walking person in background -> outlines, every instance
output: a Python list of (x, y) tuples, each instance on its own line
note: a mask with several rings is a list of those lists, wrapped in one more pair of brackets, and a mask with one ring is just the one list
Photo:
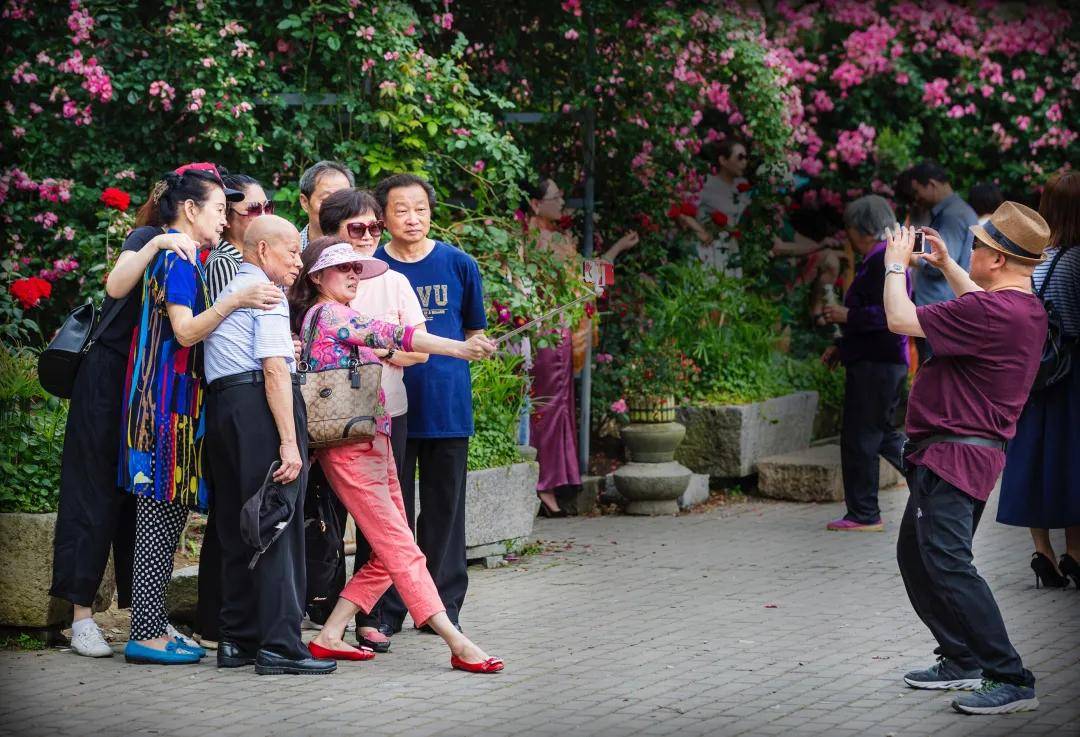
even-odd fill
[[(253, 287), (276, 295), (270, 310), (242, 309), (231, 313), (206, 340), (208, 473), (215, 492), (216, 526), (222, 553), (222, 597), (217, 663), (222, 669), (255, 665), (256, 674), (329, 674), (337, 668), (333, 660), (311, 658), (300, 637), (305, 587), (303, 490), (307, 472), (307, 410), (298, 385), (288, 306), (281, 288), (293, 284), (301, 268), (298, 230), (290, 223), (276, 216), (257, 217), (245, 234), (243, 263), (215, 306)], [(277, 536), (264, 550), (257, 550), (245, 534), (245, 517), (254, 504), (257, 515), (279, 504), (291, 510)], [(269, 503), (258, 495), (272, 492), (263, 488), (268, 472), (277, 463), (273, 476), (282, 496)]]
[[(138, 226), (127, 237), (105, 284), (106, 295), (96, 338), (79, 366), (69, 406), (61, 463), (59, 501), (54, 539), (53, 574), (49, 595), (73, 603), (72, 649), (78, 656), (109, 657), (114, 653), (93, 619), (92, 605), (112, 549), (119, 608), (130, 608), (136, 501), (118, 485), (118, 461), (120, 457), (121, 417), (126, 366), (141, 308), (143, 272), (162, 252), (168, 251), (190, 264), (195, 262), (198, 245), (183, 233), (165, 234), (159, 224), (156, 201), (152, 195), (138, 213)], [(170, 639), (180, 634), (170, 624), (166, 629)]]
[[(407, 367), (404, 379), (410, 407), (402, 489), (405, 509), (440, 595), (449, 620), (456, 626), (468, 586), (465, 533), (465, 493), (469, 438), (474, 432), (470, 370), (466, 360), (434, 354), (427, 362)], [(374, 193), (383, 212), (391, 240), (377, 249), (375, 255), (407, 278), (418, 297), (431, 335), (463, 341), (482, 334), (487, 324), (481, 275), (476, 261), (454, 245), (428, 238), (436, 202), (434, 189), (426, 180), (411, 174), (397, 174), (380, 181)], [(406, 612), (400, 596), (392, 589), (382, 601), (382, 623), (399, 632)], [(415, 480), (419, 468), (420, 516), (415, 515)]]
[[(1033, 286), (1047, 307), (1057, 318), (1072, 356), (1072, 368), (1061, 381), (1031, 394), (1017, 425), (1017, 434), (1008, 447), (997, 520), (1005, 524), (1029, 527), (1036, 548), (1030, 564), (1037, 577), (1036, 586), (1065, 587), (1070, 577), (1080, 590), (1080, 416), (1080, 244), (1080, 173), (1072, 171), (1054, 176), (1043, 189), (1039, 211), (1050, 227), (1050, 242), (1045, 261), (1034, 269)], [(1058, 561), (1050, 539), (1050, 529), (1065, 529), (1066, 551)]]
[(909, 672), (904, 679), (910, 687), (926, 689), (976, 689), (952, 700), (953, 709), (968, 714), (1000, 714), (1037, 708), (1034, 679), (1011, 644), (993, 594), (973, 564), (972, 538), (1005, 462), (1004, 446), (1015, 434), (1016, 425), (1039, 367), (1047, 326), (1047, 314), (1031, 290), (1031, 275), (1049, 241), (1049, 227), (1036, 211), (1014, 202), (1005, 202), (984, 226), (975, 226), (970, 276), (954, 261), (936, 231), (923, 229), (932, 250), (922, 257), (941, 272), (957, 298), (917, 308), (908, 297), (903, 276), (912, 256), (915, 229), (903, 228), (891, 233), (885, 255), (886, 271), (884, 302), (889, 328), (896, 333), (929, 339), (936, 355), (917, 373), (908, 402), (907, 429), (911, 440), (904, 450), (910, 494), (897, 541), (897, 561), (913, 608), (937, 640), (938, 663), (924, 670)]
[[(171, 633), (165, 606), (166, 589), (171, 576), (176, 546), (185, 525), (189, 508), (206, 510), (209, 490), (203, 478), (202, 451), (204, 436), (201, 341), (233, 311), (241, 307), (268, 308), (280, 301), (280, 293), (258, 286), (233, 295), (208, 308), (199, 261), (182, 259), (170, 250), (155, 255), (144, 276), (140, 318), (126, 372), (119, 478), (125, 489), (137, 497), (131, 636), (125, 648), (125, 658), (132, 663), (176, 664), (197, 662), (206, 652), (193, 641)], [(239, 201), (244, 194), (225, 187), (213, 164), (188, 164), (165, 176), (156, 191), (158, 218), (171, 232), (183, 234), (204, 249), (217, 244), (225, 224), (227, 201)]]
[[(932, 161), (922, 161), (910, 170), (910, 189), (917, 205), (929, 211), (930, 215), (929, 227), (939, 234), (951, 258), (965, 272), (970, 265), (972, 238), (970, 226), (979, 223), (976, 213), (952, 188), (949, 175), (940, 165)], [(940, 271), (927, 260), (915, 260), (914, 300), (916, 305), (925, 306), (951, 299), (955, 296), (949, 284)], [(915, 340), (920, 365), (933, 353), (933, 344), (920, 337)]]
[(901, 451), (905, 438), (892, 422), (900, 401), (908, 366), (908, 337), (889, 332), (882, 297), (885, 278), (885, 233), (896, 224), (896, 217), (888, 203), (878, 195), (867, 195), (849, 203), (844, 212), (845, 229), (852, 248), (863, 259), (841, 305), (826, 305), (823, 312), (828, 323), (842, 325), (842, 336), (821, 358), (831, 368), (839, 361), (845, 368), (845, 388), (841, 437), (841, 462), (847, 512), (844, 517), (828, 523), (827, 529), (837, 531), (880, 531), (884, 529), (878, 502), (879, 482), (879, 454), (898, 469), (902, 466)]
[(355, 186), (355, 180), (352, 171), (342, 163), (334, 161), (324, 160), (316, 163), (303, 172), (299, 184), (300, 195), (299, 204), (309, 219), (300, 232), (302, 251), (306, 249), (309, 242), (323, 235), (319, 222), (319, 214), (322, 202), (334, 192)]
[[(353, 648), (342, 640), (346, 626), (360, 611), (369, 614), (393, 581), (417, 624), (426, 625), (442, 637), (451, 650), (451, 665), (456, 669), (481, 673), (499, 672), (504, 667), (501, 660), (486, 653), (457, 630), (449, 618), (407, 521), (390, 442), (391, 424), (388, 414), (375, 418), (375, 435), (372, 439), (318, 450), (320, 462), (337, 495), (351, 513), (372, 547), (372, 554), (345, 587), (321, 631), (308, 646), (313, 656), (346, 660), (367, 660), (375, 656), (370, 650)], [(310, 245), (303, 258), (304, 269), (290, 294), (294, 330), (304, 337), (312, 372), (337, 369), (355, 355), (361, 364), (379, 363), (373, 350), (419, 350), (469, 361), (489, 357), (496, 345), (480, 333), (465, 341), (449, 340), (404, 326), (371, 319), (350, 308), (359, 282), (387, 271), (385, 262), (365, 257), (350, 245), (325, 236)], [(380, 387), (380, 405), (386, 397)]]
[[(577, 443), (577, 416), (574, 389), (574, 339), (578, 333), (586, 340), (593, 323), (586, 317), (572, 334), (570, 325), (562, 325), (559, 346), (537, 350), (533, 361), (531, 395), (535, 403), (530, 426), (530, 442), (536, 449), (540, 472), (537, 485), (537, 493), (541, 500), (540, 513), (546, 517), (565, 517), (567, 513), (559, 508), (558, 499), (560, 493), (571, 493), (581, 485)], [(564, 215), (565, 200), (563, 192), (553, 180), (545, 178), (529, 189), (529, 207), (531, 211), (527, 225), (527, 235), (534, 240), (537, 248), (549, 251), (558, 256), (568, 270), (576, 274), (581, 273), (581, 258), (576, 237), (558, 230), (557, 223)], [(629, 231), (600, 257), (612, 263), (624, 252), (634, 247), (640, 241), (636, 231)]]
[[(237, 173), (221, 175), (226, 187), (243, 193), (244, 199), (238, 203), (229, 203), (222, 239), (211, 251), (205, 263), (207, 293), (210, 304), (214, 303), (225, 287), (235, 276), (243, 260), (242, 251), (245, 233), (252, 221), (263, 214), (273, 214), (274, 207), (257, 180), (247, 175)], [(221, 582), (220, 578), (221, 558), (213, 508), (214, 500), (211, 495), (199, 558), (198, 591), (195, 630), (199, 642), (211, 648), (218, 639), (218, 624), (221, 600)]]
[[(373, 258), (385, 225), (382, 210), (373, 195), (367, 191), (352, 188), (336, 192), (324, 201), (320, 210), (320, 227), (323, 232), (351, 245), (365, 258)], [(407, 278), (398, 272), (387, 270), (383, 273), (358, 281), (356, 295), (349, 306), (364, 317), (395, 325), (412, 327), (414, 331), (425, 331), (425, 318), (418, 299)], [(392, 349), (373, 350), (382, 362), (381, 382), (385, 398), (384, 406), (391, 420), (390, 442), (398, 478), (403, 478), (407, 433), (408, 398), (404, 382), (404, 367), (426, 362), (429, 354)], [(356, 621), (358, 643), (377, 652), (388, 652), (393, 631), (379, 620), (380, 611), (358, 613)], [(362, 532), (357, 532), (354, 570), (359, 570), (372, 554), (371, 547)]]

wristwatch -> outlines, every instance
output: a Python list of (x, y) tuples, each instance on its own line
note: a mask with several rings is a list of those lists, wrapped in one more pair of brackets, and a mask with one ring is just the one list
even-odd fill
[(893, 273), (900, 274), (904, 274), (906, 271), (905, 267), (901, 264), (897, 262), (891, 262), (886, 267), (886, 275)]
[(396, 352), (396, 348), (392, 347), (390, 347), (385, 357), (384, 356), (384, 360), (388, 360), (391, 359)]

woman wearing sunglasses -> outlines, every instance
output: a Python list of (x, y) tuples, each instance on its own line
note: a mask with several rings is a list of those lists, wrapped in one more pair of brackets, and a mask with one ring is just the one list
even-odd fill
[[(322, 630), (308, 645), (314, 657), (347, 660), (368, 660), (375, 656), (371, 650), (354, 648), (342, 640), (347, 625), (359, 611), (369, 613), (393, 582), (418, 626), (428, 625), (450, 646), (452, 667), (470, 672), (492, 673), (503, 669), (502, 660), (491, 657), (457, 630), (449, 618), (407, 521), (397, 473), (390, 446), (391, 422), (385, 411), (377, 419), (374, 439), (320, 450), (315, 455), (337, 496), (349, 511), (372, 548), (371, 556), (346, 585)], [(361, 365), (379, 361), (373, 350), (417, 350), (471, 361), (486, 358), (494, 352), (496, 344), (481, 334), (462, 341), (443, 338), (405, 326), (373, 320), (351, 308), (360, 281), (387, 272), (386, 262), (363, 257), (349, 244), (326, 235), (311, 243), (302, 255), (303, 268), (290, 293), (290, 311), (294, 332), (311, 339), (309, 371), (333, 370), (348, 364), (352, 348), (357, 348)], [(386, 399), (380, 390), (380, 404)]]
[[(356, 187), (334, 192), (322, 202), (319, 214), (319, 225), (322, 232), (352, 245), (359, 255), (372, 259), (384, 229), (382, 209), (372, 194)], [(372, 278), (359, 281), (351, 307), (359, 313), (373, 319), (426, 332), (424, 315), (417, 297), (407, 278), (398, 272), (389, 270)], [(382, 388), (386, 396), (385, 408), (391, 419), (391, 445), (398, 477), (402, 477), (405, 454), (408, 402), (404, 381), (404, 367), (428, 361), (427, 353), (381, 349), (374, 352), (382, 361)], [(358, 643), (379, 652), (388, 652), (393, 629), (387, 625), (380, 625), (377, 613), (357, 615)], [(372, 549), (362, 535), (357, 535), (355, 565), (357, 571), (369, 558)]]
[(211, 252), (206, 262), (207, 288), (209, 299), (214, 302), (222, 290), (236, 274), (243, 260), (241, 252), (234, 244), (242, 244), (247, 228), (254, 218), (264, 214), (270, 215), (274, 213), (274, 203), (269, 201), (260, 183), (253, 177), (243, 174), (222, 174), (224, 186), (243, 193), (244, 198), (241, 202), (230, 203), (226, 215), (226, 226), (222, 234), (222, 239)]
[(678, 217), (680, 224), (689, 229), (697, 237), (696, 252), (703, 263), (730, 276), (741, 277), (741, 267), (728, 268), (728, 263), (739, 250), (737, 235), (738, 224), (751, 199), (751, 185), (744, 177), (748, 163), (747, 146), (734, 138), (728, 138), (702, 150), (709, 153), (711, 169), (700, 192), (696, 215), (683, 214)]

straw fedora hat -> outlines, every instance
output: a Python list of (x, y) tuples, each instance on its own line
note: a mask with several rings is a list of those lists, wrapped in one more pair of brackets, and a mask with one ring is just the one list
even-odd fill
[(1024, 205), (1010, 201), (1004, 201), (994, 212), (985, 224), (970, 225), (970, 230), (981, 243), (1023, 263), (1036, 264), (1044, 260), (1044, 251), (1050, 240), (1050, 229), (1045, 220), (1034, 210)]

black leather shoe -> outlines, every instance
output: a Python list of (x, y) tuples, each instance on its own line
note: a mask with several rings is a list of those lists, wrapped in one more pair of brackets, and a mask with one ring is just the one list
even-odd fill
[(222, 640), (218, 642), (217, 656), (217, 667), (222, 668), (236, 668), (254, 665), (256, 661), (256, 651), (253, 649), (246, 649), (242, 647), (237, 643), (233, 641)]
[[(357, 633), (357, 639), (359, 646), (368, 648), (377, 653), (386, 653), (390, 651), (391, 643), (389, 640), (385, 641), (373, 641), (359, 634), (359, 627)], [(394, 634), (394, 630), (390, 625), (380, 624), (376, 628), (379, 633), (390, 639)]]
[(255, 673), (259, 675), (279, 675), (284, 674), (307, 675), (323, 675), (333, 673), (337, 668), (337, 661), (330, 659), (319, 659), (311, 657), (292, 659), (279, 655), (264, 649), (260, 649), (255, 659)]

